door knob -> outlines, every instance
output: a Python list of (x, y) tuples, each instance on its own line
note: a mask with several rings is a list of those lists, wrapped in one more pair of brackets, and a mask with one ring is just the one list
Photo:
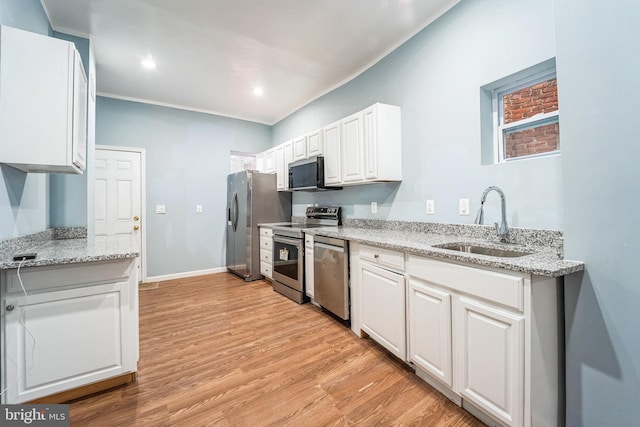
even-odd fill
[(134, 216), (133, 219), (134, 221), (138, 221), (139, 219), (139, 217), (138, 216)]
[(134, 225), (133, 229), (136, 230), (138, 230), (140, 227), (138, 225)]

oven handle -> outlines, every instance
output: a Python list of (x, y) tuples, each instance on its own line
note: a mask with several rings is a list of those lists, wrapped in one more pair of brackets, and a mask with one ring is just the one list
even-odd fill
[(342, 247), (331, 245), (323, 244), (325, 243), (314, 242), (314, 246), (317, 247), (332, 251), (338, 252), (340, 253), (344, 253), (344, 248)]
[(273, 241), (288, 244), (293, 245), (299, 248), (300, 247), (302, 246), (302, 239), (293, 239), (277, 235), (273, 235)]

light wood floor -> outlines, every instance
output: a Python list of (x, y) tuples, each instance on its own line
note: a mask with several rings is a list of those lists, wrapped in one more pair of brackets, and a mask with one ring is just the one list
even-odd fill
[(138, 382), (73, 402), (70, 407), (71, 426), (327, 426), (411, 425), (416, 426), (483, 426), (481, 422), (440, 395), (419, 379), (406, 366), (369, 339), (359, 339), (347, 328), (311, 304), (298, 305), (274, 292), (267, 281), (245, 282), (227, 273), (163, 282), (157, 288), (140, 291), (140, 353)]

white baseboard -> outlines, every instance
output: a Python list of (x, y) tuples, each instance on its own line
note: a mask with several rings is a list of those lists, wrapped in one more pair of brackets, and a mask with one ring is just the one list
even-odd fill
[(219, 267), (217, 268), (207, 269), (201, 270), (178, 273), (165, 275), (155, 276), (151, 276), (146, 278), (145, 282), (150, 282), (172, 280), (179, 279), (197, 276), (211, 274), (220, 273), (228, 271), (226, 267)]

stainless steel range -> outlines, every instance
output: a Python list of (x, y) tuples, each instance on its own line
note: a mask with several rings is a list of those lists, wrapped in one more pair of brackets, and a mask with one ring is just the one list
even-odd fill
[(304, 229), (319, 227), (337, 226), (341, 225), (341, 207), (308, 207), (306, 211), (306, 221), (302, 223), (295, 223), (273, 227), (273, 286), (274, 290), (301, 304), (309, 301), (305, 291), (304, 268), (305, 264), (304, 255)]

